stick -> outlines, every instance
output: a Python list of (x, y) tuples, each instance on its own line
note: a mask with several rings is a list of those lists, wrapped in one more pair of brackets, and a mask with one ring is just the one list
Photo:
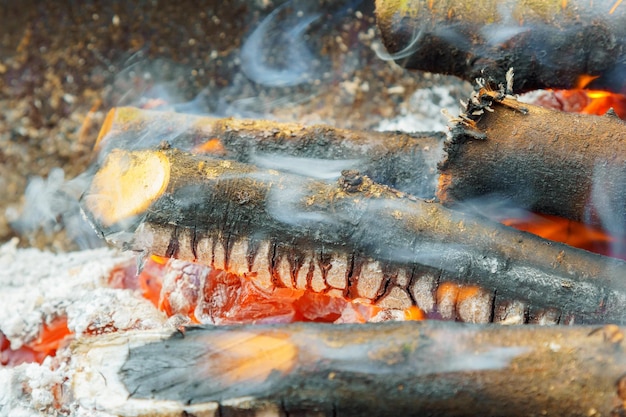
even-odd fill
[(377, 24), (381, 31), (383, 41), (393, 59), (408, 68), (454, 75), (471, 82), (478, 78), (492, 79), (501, 83), (508, 68), (514, 68), (517, 76), (515, 87), (517, 93), (542, 88), (571, 88), (580, 86), (580, 75), (598, 76), (589, 87), (620, 92), (625, 88), (623, 43), (626, 36), (626, 5), (615, 1), (593, 2), (585, 0), (549, 0), (537, 2), (498, 0), (450, 0), (446, 1), (412, 0), (402, 2), (397, 0), (376, 0)]
[(343, 169), (357, 169), (374, 180), (420, 197), (430, 198), (434, 196), (438, 176), (437, 165), (443, 155), (443, 142), (445, 135), (441, 132), (429, 132), (409, 134), (397, 132), (375, 132), (340, 129), (322, 125), (309, 126), (293, 123), (284, 123), (262, 120), (223, 119), (121, 107), (110, 110), (101, 130), (96, 148), (105, 151), (110, 148), (145, 149), (153, 148), (164, 141), (174, 148), (211, 154), (215, 156), (275, 169), (324, 179), (337, 178)]
[(482, 326), (444, 322), (414, 322), (340, 326), (299, 323), (290, 325), (189, 328), (182, 333), (135, 333), (94, 338), (76, 342), (72, 348), (72, 366), (75, 371), (72, 390), (76, 401), (118, 415), (140, 415), (181, 412), (239, 416), (271, 409), (275, 415), (303, 415), (314, 410), (323, 415), (347, 416), (378, 415), (426, 416), (435, 415), (462, 416), (490, 415), (513, 416), (544, 415), (587, 416), (591, 415), (616, 416), (624, 412), (626, 359), (622, 329), (612, 325), (602, 327)]
[(619, 237), (626, 234), (626, 124), (614, 115), (597, 116), (566, 113), (518, 102), (512, 97), (499, 97), (497, 92), (483, 90), (470, 100), (464, 120), (457, 122), (452, 131), (452, 138), (446, 145), (446, 158), (440, 166), (441, 173), (438, 195), (441, 202), (448, 204), (491, 194), (495, 194), (534, 211), (555, 215), (601, 227)]
[(156, 151), (112, 151), (102, 163), (82, 201), (84, 209), (95, 225), (108, 240), (118, 245), (163, 256), (192, 260), (241, 274), (250, 274), (263, 284), (312, 289), (353, 299), (364, 298), (396, 309), (418, 304), (420, 281), (429, 280), (434, 285), (448, 281), (484, 287), (494, 299), (523, 301), (534, 307), (558, 309), (564, 317), (575, 317), (576, 322), (623, 322), (626, 299), (626, 283), (616, 278), (626, 276), (626, 263), (553, 242), (495, 223), (446, 209), (439, 204), (422, 201), (376, 183), (354, 171), (346, 171), (337, 182), (330, 183), (229, 161), (167, 149)]

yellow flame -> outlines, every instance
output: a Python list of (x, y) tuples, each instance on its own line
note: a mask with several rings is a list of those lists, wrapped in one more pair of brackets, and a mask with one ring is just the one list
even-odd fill
[(606, 91), (596, 90), (590, 90), (587, 92), (587, 96), (592, 99), (595, 99), (607, 97), (611, 95), (612, 93)]

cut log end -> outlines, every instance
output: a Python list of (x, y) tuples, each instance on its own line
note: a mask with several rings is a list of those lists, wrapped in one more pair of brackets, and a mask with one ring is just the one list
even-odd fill
[(163, 194), (169, 183), (171, 169), (169, 160), (162, 152), (140, 152), (130, 153), (119, 150), (113, 150), (108, 156), (92, 180), (89, 195), (83, 200), (90, 214), (94, 216), (94, 220), (105, 227), (109, 227), (130, 217), (142, 214)]

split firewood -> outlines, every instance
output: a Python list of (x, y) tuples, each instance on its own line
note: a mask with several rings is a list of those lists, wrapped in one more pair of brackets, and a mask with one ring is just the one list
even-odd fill
[(376, 0), (377, 23), (384, 43), (392, 58), (408, 68), (453, 75), (471, 82), (480, 77), (500, 81), (511, 66), (515, 68), (518, 78), (516, 92), (547, 88), (571, 88), (579, 86), (582, 74), (597, 77), (589, 86), (593, 88), (622, 92), (626, 86), (624, 41), (626, 37), (626, 5), (620, 1), (552, 0), (539, 1), (499, 0), (491, 1), (471, 0), (434, 1), (430, 0)]
[(497, 195), (518, 205), (538, 212), (555, 215), (601, 227), (616, 236), (626, 236), (626, 124), (610, 112), (603, 116), (565, 113), (519, 102), (513, 97), (483, 89), (469, 100), (467, 111), (452, 129), (451, 139), (446, 143), (446, 157), (440, 166), (441, 172), (438, 196), (441, 202), (448, 204), (490, 195)]
[(131, 333), (86, 339), (74, 343), (71, 366), (74, 371), (72, 395), (79, 404), (117, 415), (194, 415), (245, 416), (264, 411), (273, 415), (307, 415), (360, 416), (364, 415), (415, 416), (527, 416), (531, 415), (620, 416), (626, 411), (626, 353), (623, 343), (623, 330), (611, 324), (603, 327), (484, 326), (432, 321), (341, 326), (306, 323), (274, 326), (260, 325), (229, 327), (188, 328), (179, 333)]
[(167, 142), (171, 147), (252, 164), (263, 167), (325, 179), (338, 177), (341, 171), (347, 169), (357, 169), (377, 182), (384, 184), (420, 197), (430, 198), (434, 196), (438, 176), (437, 165), (443, 155), (443, 143), (445, 136), (443, 132), (412, 133), (360, 131), (334, 128), (322, 125), (310, 126), (294, 123), (282, 123), (273, 121), (207, 117), (121, 107), (110, 110), (99, 136), (96, 151), (111, 148), (142, 149), (153, 148), (161, 142)]
[(84, 209), (98, 230), (112, 243), (138, 251), (200, 262), (215, 268), (252, 276), (263, 285), (308, 289), (353, 299), (365, 299), (386, 307), (402, 309), (418, 304), (424, 293), (435, 294), (440, 283), (451, 282), (483, 288), (488, 294), (483, 303), (490, 313), (499, 301), (519, 300), (532, 308), (556, 309), (563, 322), (621, 322), (625, 319), (626, 291), (626, 262), (605, 257), (557, 243), (489, 221), (447, 209), (436, 203), (423, 201), (377, 183), (355, 171), (344, 171), (337, 182), (328, 182), (184, 152), (174, 149), (129, 151), (117, 149), (110, 152), (99, 167), (82, 201)]

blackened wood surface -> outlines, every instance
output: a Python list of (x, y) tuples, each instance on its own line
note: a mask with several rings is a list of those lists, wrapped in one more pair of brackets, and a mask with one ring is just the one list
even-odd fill
[[(426, 274), (434, 275), (438, 282), (451, 281), (476, 285), (485, 288), (504, 300), (520, 299), (533, 306), (558, 309), (565, 316), (574, 316), (577, 322), (621, 322), (625, 319), (626, 291), (626, 263), (550, 241), (483, 219), (447, 209), (439, 204), (416, 199), (379, 184), (355, 173), (346, 173), (336, 182), (326, 182), (229, 161), (218, 160), (175, 150), (147, 151), (118, 151), (111, 158), (141, 159), (155, 151), (167, 158), (172, 168), (165, 193), (152, 204), (145, 213), (109, 226), (102, 222), (98, 204), (90, 204), (91, 199), (115, 198), (102, 189), (88, 191), (82, 199), (85, 209), (104, 236), (120, 245), (162, 256), (171, 256), (217, 264), (221, 268), (228, 263), (229, 251), (240, 242), (246, 242), (248, 254), (238, 265), (249, 269), (241, 271), (276, 276), (278, 260), (282, 252), (290, 266), (283, 274), (309, 273), (303, 266), (318, 267), (317, 260), (326, 256), (346, 259), (344, 295), (350, 298), (364, 296), (363, 289), (371, 281), (367, 298), (377, 300), (396, 287), (408, 293), (413, 282)], [(408, 277), (402, 285), (394, 280), (400, 273)], [(256, 249), (265, 245), (264, 253)]]
[(515, 92), (520, 92), (542, 88), (571, 88), (577, 85), (580, 76), (586, 74), (600, 77), (591, 84), (596, 88), (605, 88), (619, 93), (626, 88), (625, 64), (626, 16), (626, 5), (613, 1), (562, 0), (528, 1), (506, 0), (454, 0), (442, 1), (420, 0), (376, 0), (377, 21), (385, 45), (394, 59), (409, 68), (454, 75), (472, 82), (477, 78), (490, 78), (504, 83), (504, 73), (513, 66), (516, 74)]
[[(440, 166), (442, 172), (438, 196), (443, 203), (448, 204), (489, 195), (497, 195), (518, 205), (535, 211), (556, 215), (601, 227), (617, 236), (626, 236), (626, 123), (610, 113), (600, 116), (566, 113), (519, 102), (511, 97), (498, 98), (498, 93), (483, 90), (469, 104), (467, 115), (476, 125), (471, 126), (461, 120), (452, 130), (452, 139), (446, 143), (446, 158)], [(483, 108), (489, 105), (493, 111)]]
[[(483, 326), (428, 321), (359, 325), (326, 325), (302, 323), (288, 325), (190, 328), (181, 333), (152, 339), (139, 333), (124, 341), (124, 335), (96, 338), (77, 343), (73, 348), (77, 370), (74, 393), (80, 401), (101, 401), (103, 409), (124, 415), (154, 408), (163, 400), (171, 401), (167, 409), (219, 405), (219, 416), (236, 416), (273, 407), (275, 415), (301, 416), (316, 411), (319, 415), (346, 416), (378, 415), (383, 416), (494, 416), (565, 415), (569, 416), (622, 415), (624, 408), (623, 376), (626, 372), (626, 360), (622, 330), (616, 326), (592, 327)], [(115, 352), (122, 360), (111, 360)], [(126, 390), (115, 388), (120, 382)]]
[(356, 169), (378, 182), (424, 198), (433, 198), (438, 176), (437, 165), (443, 155), (442, 147), (445, 135), (441, 132), (417, 132), (413, 133), (365, 131), (341, 129), (323, 125), (308, 126), (296, 123), (284, 123), (262, 120), (202, 117), (170, 112), (143, 110), (135, 108), (122, 107), (111, 110), (101, 131), (98, 149), (117, 148), (137, 149), (153, 147), (166, 140), (173, 148), (191, 150), (213, 139), (219, 141), (213, 152), (214, 156), (319, 178), (336, 178), (343, 169)]

